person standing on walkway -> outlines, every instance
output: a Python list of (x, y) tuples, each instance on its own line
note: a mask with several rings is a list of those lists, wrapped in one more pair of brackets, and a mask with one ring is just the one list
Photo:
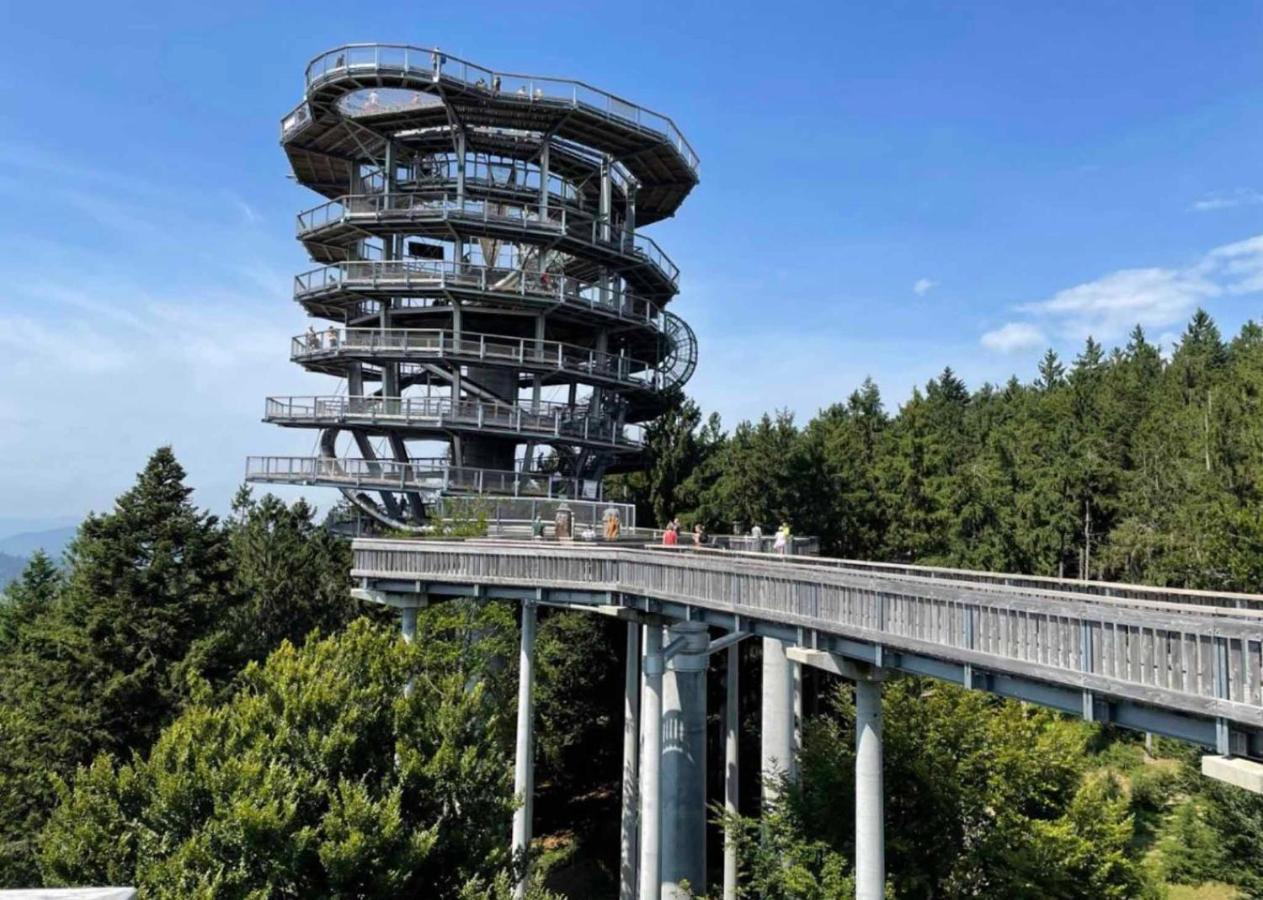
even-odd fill
[(662, 542), (664, 546), (676, 546), (678, 543), (678, 535), (674, 521), (668, 523), (664, 532)]
[(790, 529), (787, 523), (782, 523), (776, 534), (773, 549), (777, 554), (782, 556), (786, 555), (790, 536)]

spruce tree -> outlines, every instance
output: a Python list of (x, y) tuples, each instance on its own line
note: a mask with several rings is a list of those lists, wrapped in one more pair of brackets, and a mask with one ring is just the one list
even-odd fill
[(119, 497), (112, 512), (87, 517), (70, 547), (66, 582), (46, 611), (22, 625), (0, 682), (0, 885), (35, 884), (31, 842), (53, 802), (51, 775), (65, 775), (103, 750), (123, 755), (146, 748), (187, 696), (184, 662), (189, 648), (212, 628), (230, 601), (227, 536), (217, 520), (193, 507), (183, 471), (168, 447), (154, 453), (134, 487)]

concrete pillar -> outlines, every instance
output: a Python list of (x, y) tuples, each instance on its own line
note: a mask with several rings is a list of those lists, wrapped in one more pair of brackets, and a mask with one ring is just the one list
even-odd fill
[[(402, 607), (401, 611), (401, 632), (406, 643), (411, 644), (415, 641), (418, 607)], [(414, 680), (410, 677), (403, 688), (405, 697), (412, 695), (414, 685)]]
[(636, 622), (629, 622), (627, 628), (624, 707), (623, 784), (620, 853), (620, 900), (635, 900), (638, 851), (637, 841), (640, 709), (640, 625)]
[[(727, 664), (725, 688), (724, 732), (725, 740), (725, 777), (724, 781), (725, 813), (730, 819), (738, 814), (739, 767), (739, 729), (740, 725), (739, 706), (739, 645), (734, 644), (727, 649)], [(726, 829), (724, 839), (723, 900), (737, 900), (737, 849), (735, 837), (731, 829)]]
[(640, 770), (640, 835), (639, 900), (660, 900), (660, 780), (663, 670), (661, 625), (651, 624), (644, 626), (641, 717), (642, 731)]
[(694, 895), (677, 887), (684, 880), (693, 891), (704, 891), (706, 883), (706, 675), (709, 641), (706, 624), (698, 622), (678, 622), (668, 631), (671, 638), (663, 687), (661, 786), (661, 883), (663, 900), (686, 900)]
[[(523, 859), (528, 851), (531, 838), (533, 799), (533, 698), (536, 621), (537, 608), (532, 602), (523, 602), (522, 610), (514, 791), (520, 804), (513, 815), (512, 851), (515, 859)], [(524, 900), (530, 875), (524, 865), (521, 878), (515, 887), (515, 899)]]
[(880, 677), (859, 678), (856, 682), (856, 755), (855, 786), (856, 790), (856, 900), (883, 900), (885, 885), (882, 734), (882, 690)]
[(784, 642), (771, 638), (763, 638), (761, 734), (761, 779), (763, 804), (767, 806), (777, 798), (780, 777), (784, 775), (792, 781), (796, 779), (797, 727), (794, 714), (797, 707), (796, 690), (798, 681), (796, 674), (797, 664), (787, 659)]

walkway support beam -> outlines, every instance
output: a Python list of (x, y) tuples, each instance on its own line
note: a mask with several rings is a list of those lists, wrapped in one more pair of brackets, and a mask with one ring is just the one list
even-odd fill
[(740, 725), (739, 702), (739, 644), (735, 643), (727, 647), (724, 722), (725, 769), (724, 785), (725, 814), (729, 821), (724, 832), (723, 871), (723, 900), (737, 900), (738, 865), (737, 844), (731, 823), (738, 814), (739, 774), (739, 731)]
[(855, 681), (856, 705), (856, 762), (855, 779), (856, 801), (855, 813), (856, 831), (856, 900), (883, 900), (885, 891), (884, 818), (882, 720), (882, 682), (879, 669)]
[(798, 664), (786, 657), (786, 645), (780, 640), (763, 637), (761, 732), (761, 775), (762, 797), (765, 807), (777, 800), (781, 778), (796, 780), (797, 742), (797, 724), (794, 711), (798, 708), (796, 696), (798, 680), (797, 672)]
[(856, 852), (855, 856), (856, 900), (884, 900), (885, 884), (883, 743), (882, 736), (882, 684), (889, 674), (889, 670), (816, 649), (793, 647), (787, 652), (788, 658), (801, 665), (808, 665), (855, 682), (856, 716), (855, 812)]
[(529, 880), (528, 853), (531, 839), (534, 777), (533, 766), (533, 695), (537, 606), (531, 601), (522, 602), (521, 627), (514, 791), (519, 805), (513, 813), (512, 850), (515, 861), (521, 864), (521, 876), (515, 887), (515, 899), (525, 900)]
[(635, 900), (638, 862), (638, 845), (637, 840), (639, 793), (640, 691), (640, 637), (641, 625), (636, 621), (629, 621), (627, 627), (625, 679), (623, 769), (620, 852), (620, 900)]
[(669, 628), (671, 641), (664, 653), (667, 659), (663, 690), (661, 770), (661, 897), (665, 900), (687, 900), (706, 887), (706, 672), (709, 654), (708, 626), (698, 622), (677, 622)]
[(644, 626), (643, 640), (641, 718), (642, 723), (640, 773), (640, 829), (639, 900), (660, 900), (660, 797), (661, 793), (660, 764), (661, 760), (663, 663), (662, 654), (662, 626), (650, 623)]

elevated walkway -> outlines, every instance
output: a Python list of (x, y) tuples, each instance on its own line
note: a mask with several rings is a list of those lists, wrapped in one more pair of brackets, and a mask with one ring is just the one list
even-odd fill
[[(516, 789), (527, 801), (519, 810), (515, 846), (525, 846), (531, 814), (532, 668), (536, 610), (541, 605), (586, 610), (627, 620), (621, 898), (682, 900), (690, 895), (680, 884), (706, 885), (708, 656), (727, 653), (723, 711), (725, 811), (739, 813), (740, 640), (761, 638), (761, 782), (764, 804), (774, 803), (784, 779), (795, 780), (801, 719), (801, 666), (814, 667), (855, 682), (855, 864), (857, 900), (881, 900), (885, 896), (882, 683), (901, 674), (924, 676), (1051, 708), (1092, 721), (1179, 738), (1215, 750), (1203, 763), (1208, 775), (1256, 791), (1263, 785), (1263, 596), (1154, 588), (739, 551), (611, 543), (468, 541), (461, 543), (364, 539), (353, 541), (355, 595), (399, 608), (406, 618), (422, 606), (453, 597), (504, 599), (522, 604), (522, 640)], [(725, 834), (723, 898), (736, 900), (739, 880), (734, 838)]]
[(632, 609), (740, 629), (882, 667), (945, 679), (970, 687), (1046, 705), (1087, 718), (1190, 740), (1226, 753), (1263, 758), (1263, 613), (1257, 597), (1112, 586), (1117, 596), (1104, 595), (1099, 586), (1077, 591), (1073, 583), (1040, 584), (1040, 580), (948, 570), (919, 571), (914, 567), (875, 568), (872, 564), (715, 551), (469, 544), (438, 547), (404, 541), (357, 541), (353, 578), (387, 591), (394, 583), (421, 584), (427, 595), (462, 594), (476, 587), (488, 596), (522, 597), (524, 590), (558, 591), (571, 602), (618, 603)]

